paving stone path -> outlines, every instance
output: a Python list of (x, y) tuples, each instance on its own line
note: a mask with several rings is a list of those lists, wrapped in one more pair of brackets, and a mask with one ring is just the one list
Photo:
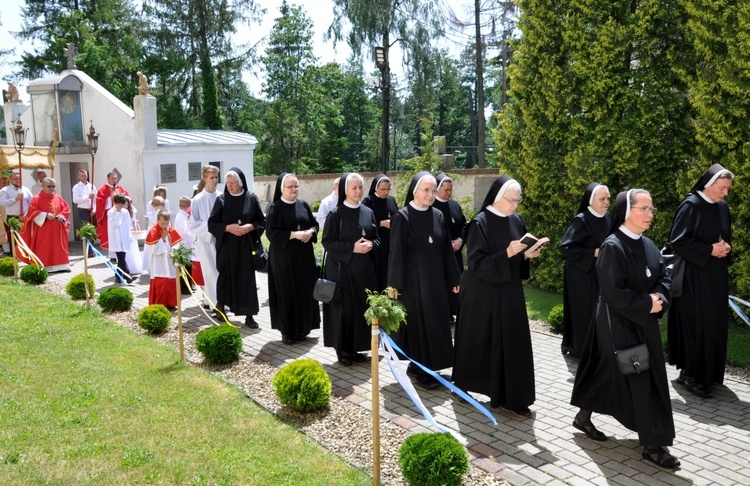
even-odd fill
[[(687, 485), (691, 484), (750, 485), (750, 384), (728, 379), (723, 387), (717, 387), (714, 399), (699, 399), (676, 383), (677, 373), (673, 367), (667, 368), (677, 435), (672, 451), (682, 461), (682, 469), (676, 472), (664, 471), (641, 459), (637, 436), (609, 417), (594, 414), (596, 426), (611, 438), (605, 442), (591, 441), (571, 426), (576, 411), (569, 403), (577, 360), (560, 355), (560, 337), (532, 331), (537, 396), (532, 418), (523, 420), (505, 411), (493, 410), (499, 426), (494, 425), (473, 408), (454, 402), (445, 389), (427, 391), (418, 389), (425, 404), (443, 426), (458, 432), (468, 439), (468, 448), (474, 464), (514, 485), (537, 484), (653, 484)], [(322, 330), (313, 331), (306, 342), (289, 346), (282, 344), (280, 333), (271, 329), (266, 274), (259, 274), (261, 312), (256, 318), (260, 325), (259, 331), (242, 327), (244, 351), (277, 367), (300, 357), (315, 358), (329, 369), (335, 393), (367, 409), (372, 410), (369, 362), (349, 367), (338, 365), (334, 350), (322, 346)], [(385, 362), (380, 360), (381, 420), (388, 420), (412, 431), (428, 431), (429, 426), (394, 380)], [(190, 297), (183, 301), (184, 326), (195, 329), (208, 325), (210, 321), (199, 311), (196, 299)], [(64, 284), (73, 276), (83, 271), (80, 244), (71, 247), (71, 273), (51, 275), (50, 280)], [(148, 305), (148, 277), (141, 277), (131, 289), (138, 309)], [(99, 286), (115, 284), (112, 272), (101, 261), (89, 267)], [(488, 399), (479, 395), (476, 399), (488, 403)]]

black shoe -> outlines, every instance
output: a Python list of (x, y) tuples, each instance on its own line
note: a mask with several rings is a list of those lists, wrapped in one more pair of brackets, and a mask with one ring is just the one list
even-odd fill
[(348, 355), (343, 353), (337, 352), (337, 358), (339, 363), (345, 366), (351, 366), (352, 362)]
[(508, 406), (504, 405), (502, 407), (509, 411), (522, 418), (531, 418), (532, 416), (532, 411), (527, 407), (512, 408)]
[(642, 453), (642, 457), (660, 467), (671, 470), (679, 468), (681, 464), (677, 458), (673, 456), (663, 447), (645, 447)]
[(454, 401), (457, 401), (462, 404), (468, 404), (469, 402), (465, 399), (459, 395), (454, 391), (451, 391), (451, 395)]
[(253, 316), (246, 316), (245, 323), (246, 326), (251, 329), (259, 329), (259, 327), (258, 323), (254, 320)]
[(577, 414), (572, 424), (574, 428), (575, 428), (585, 433), (586, 436), (593, 440), (598, 441), (607, 441), (607, 436), (596, 428), (593, 424), (590, 419), (585, 421), (580, 419), (580, 418)]
[(437, 379), (432, 376), (427, 374), (428, 373), (423, 373), (416, 378), (416, 382), (422, 387), (428, 390), (434, 389), (440, 386), (440, 384)]
[(287, 335), (283, 335), (282, 338), (283, 345), (284, 344), (289, 345), (293, 345), (295, 341), (294, 340), (291, 336)]
[(410, 362), (407, 368), (406, 372), (408, 376), (416, 377), (420, 375), (422, 371), (418, 366), (413, 363)]

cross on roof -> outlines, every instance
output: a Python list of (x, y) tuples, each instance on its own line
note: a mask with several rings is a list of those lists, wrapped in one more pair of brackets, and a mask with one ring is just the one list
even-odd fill
[(67, 43), (67, 47), (64, 50), (64, 54), (68, 59), (68, 69), (76, 69), (75, 58), (78, 53), (75, 43)]

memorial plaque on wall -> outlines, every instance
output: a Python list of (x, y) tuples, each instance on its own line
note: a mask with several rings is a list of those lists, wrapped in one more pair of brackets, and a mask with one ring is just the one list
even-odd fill
[(176, 164), (160, 164), (160, 174), (161, 172), (160, 182), (161, 184), (172, 183), (176, 183)]
[(194, 180), (198, 180), (202, 179), (201, 162), (188, 162), (188, 180), (192, 181)]

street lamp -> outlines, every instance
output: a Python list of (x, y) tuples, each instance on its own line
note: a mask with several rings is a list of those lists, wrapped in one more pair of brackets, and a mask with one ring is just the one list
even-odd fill
[[(21, 120), (19, 116), (15, 126), (12, 130), (13, 139), (15, 148), (18, 153), (19, 163), (19, 175), (21, 190), (21, 194), (23, 194), (22, 169), (22, 151), (24, 150), (28, 129), (23, 127)], [(19, 212), (20, 216), (24, 216), (23, 198), (20, 204), (20, 210)]]
[[(93, 126), (93, 120), (90, 120), (91, 125), (90, 126), (89, 133), (87, 134), (89, 149), (91, 156), (91, 176), (89, 181), (93, 186), (94, 182), (94, 168), (95, 156), (97, 152), (98, 148), (98, 143), (99, 135)], [(92, 214), (90, 217), (94, 217)]]
[(388, 54), (386, 48), (377, 46), (374, 53), (376, 65), (381, 72), (381, 85), (383, 101), (382, 110), (382, 158), (381, 169), (382, 173), (386, 173), (390, 149), (389, 144), (389, 120), (390, 98), (390, 71), (388, 63)]

